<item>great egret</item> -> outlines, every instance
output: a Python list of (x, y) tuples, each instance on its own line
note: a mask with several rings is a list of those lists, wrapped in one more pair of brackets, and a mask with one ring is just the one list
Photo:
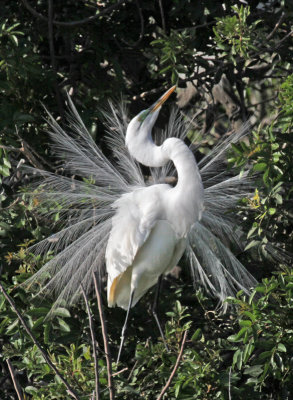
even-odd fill
[(152, 139), (152, 129), (160, 111), (161, 106), (175, 89), (173, 85), (154, 105), (138, 114), (128, 125), (125, 143), (131, 155), (142, 164), (149, 167), (162, 167), (172, 160), (178, 175), (178, 181), (175, 187), (165, 184), (158, 184), (135, 190), (122, 196), (114, 205), (116, 211), (112, 221), (112, 226), (106, 250), (106, 267), (108, 275), (108, 306), (116, 305), (128, 311), (123, 329), (118, 361), (123, 343), (129, 311), (146, 292), (149, 288), (156, 284), (160, 276), (167, 273), (175, 266), (182, 256), (186, 247), (186, 238), (193, 224), (200, 219), (203, 211), (204, 195), (201, 177), (193, 154), (181, 139), (175, 138), (167, 138), (161, 146), (156, 146)]
[[(58, 212), (59, 218), (65, 224), (60, 231), (36, 244), (31, 250), (38, 254), (46, 254), (50, 252), (55, 254), (25, 285), (36, 283), (41, 293), (53, 292), (57, 298), (55, 305), (62, 303), (72, 304), (81, 296), (80, 286), (89, 292), (92, 287), (92, 273), (97, 270), (102, 276), (106, 257), (108, 277), (108, 306), (117, 305), (129, 311), (150, 287), (157, 283), (159, 276), (168, 272), (179, 260), (185, 250), (195, 284), (200, 284), (222, 301), (240, 289), (246, 291), (257, 283), (232, 253), (229, 246), (242, 246), (241, 232), (237, 222), (237, 217), (233, 210), (241, 197), (251, 195), (253, 188), (251, 178), (245, 172), (241, 179), (233, 169), (226, 171), (225, 154), (231, 142), (237, 142), (244, 133), (239, 132), (229, 136), (197, 165), (193, 154), (183, 142), (188, 128), (182, 120), (172, 113), (162, 146), (155, 145), (152, 139), (152, 129), (163, 103), (173, 91), (174, 87), (166, 92), (154, 105), (140, 113), (128, 125), (124, 107), (117, 109), (110, 103), (111, 112), (105, 114), (108, 125), (108, 142), (115, 156), (110, 162), (96, 145), (83, 123), (70, 98), (69, 134), (64, 131), (51, 116), (49, 122), (52, 129), (50, 134), (54, 143), (53, 151), (59, 158), (65, 159), (64, 170), (68, 174), (63, 176), (45, 171), (32, 170), (43, 178), (36, 192), (31, 193), (43, 204), (46, 215)], [(175, 172), (169, 160), (173, 161), (179, 177), (175, 187), (160, 183)], [(147, 184), (137, 161), (150, 167), (154, 185)], [(205, 201), (202, 193), (205, 185)]]

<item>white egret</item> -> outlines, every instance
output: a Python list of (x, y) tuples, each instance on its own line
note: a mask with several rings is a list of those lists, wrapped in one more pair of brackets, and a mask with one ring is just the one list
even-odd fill
[[(203, 286), (222, 301), (240, 289), (246, 291), (257, 283), (231, 251), (230, 245), (242, 247), (241, 234), (234, 209), (239, 199), (252, 193), (253, 183), (246, 172), (241, 179), (233, 169), (226, 171), (225, 154), (231, 142), (237, 142), (244, 132), (239, 132), (228, 137), (197, 165), (194, 156), (184, 142), (187, 130), (184, 122), (173, 113), (163, 143), (159, 146), (155, 145), (152, 136), (152, 130), (163, 103), (176, 88), (172, 87), (153, 106), (143, 111), (128, 124), (123, 107), (118, 111), (110, 104), (111, 112), (105, 115), (108, 122), (108, 142), (115, 157), (110, 161), (99, 149), (88, 132), (70, 99), (71, 114), (69, 121), (70, 134), (66, 133), (54, 119), (50, 117), (51, 135), (54, 142), (53, 152), (60, 158), (65, 160), (64, 169), (67, 175), (63, 176), (45, 171), (32, 170), (43, 178), (36, 193), (32, 193), (45, 207), (47, 216), (58, 211), (59, 218), (64, 224), (61, 230), (31, 248), (37, 255), (51, 252), (55, 254), (26, 284), (41, 285), (40, 293), (54, 293), (57, 299), (55, 305), (62, 303), (73, 304), (80, 296), (80, 285), (89, 292), (92, 287), (92, 273), (97, 270), (102, 277), (106, 258), (108, 278), (108, 306), (118, 306), (129, 311), (150, 287), (156, 284), (160, 276), (167, 273), (176, 265), (185, 250), (190, 266), (194, 282)], [(146, 184), (138, 162), (149, 167), (155, 184), (151, 185)], [(166, 177), (174, 174), (174, 165), (178, 176), (177, 184), (173, 187), (164, 183)], [(202, 193), (205, 185), (205, 197)]]
[(112, 221), (112, 226), (106, 250), (106, 267), (108, 275), (108, 306), (117, 306), (128, 310), (123, 330), (118, 360), (123, 343), (129, 310), (145, 294), (148, 289), (157, 283), (160, 276), (167, 273), (175, 266), (182, 256), (186, 247), (186, 238), (193, 224), (200, 219), (203, 211), (204, 195), (201, 177), (193, 153), (181, 139), (175, 138), (167, 138), (161, 146), (155, 146), (152, 137), (152, 129), (163, 103), (175, 89), (173, 85), (155, 104), (132, 119), (128, 126), (126, 134), (126, 145), (131, 155), (142, 164), (149, 167), (162, 167), (172, 160), (177, 171), (178, 179), (175, 187), (165, 184), (158, 184), (144, 188), (137, 189), (132, 192), (123, 195), (114, 205), (116, 211)]

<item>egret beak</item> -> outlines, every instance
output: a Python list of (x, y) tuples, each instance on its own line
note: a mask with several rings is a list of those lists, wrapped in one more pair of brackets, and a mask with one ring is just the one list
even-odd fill
[(163, 105), (163, 104), (169, 97), (174, 91), (176, 89), (176, 85), (175, 85), (172, 87), (163, 94), (150, 108), (150, 113), (154, 112), (155, 111), (160, 107)]

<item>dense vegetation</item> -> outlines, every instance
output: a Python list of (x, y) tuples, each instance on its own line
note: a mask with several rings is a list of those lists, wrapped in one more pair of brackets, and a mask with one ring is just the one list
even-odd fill
[[(237, 129), (249, 118), (252, 127), (250, 137), (231, 149), (227, 166), (236, 165), (240, 171), (249, 163), (253, 172), (257, 172), (257, 189), (253, 198), (243, 199), (238, 209), (247, 238), (239, 259), (260, 282), (248, 299), (241, 292), (226, 301), (233, 305), (225, 315), (216, 311), (216, 302), (208, 297), (199, 286), (195, 292), (182, 260), (180, 278), (168, 277), (165, 282), (160, 308), (169, 349), (168, 354), (158, 335), (149, 308), (153, 293), (148, 294), (133, 310), (125, 349), (119, 368), (113, 363), (115, 399), (157, 399), (170, 376), (181, 350), (182, 357), (164, 399), (289, 399), (293, 397), (293, 312), (292, 227), (293, 193), (292, 126), (293, 120), (292, 25), (293, 7), (290, 1), (191, 1), (108, 0), (100, 3), (92, 0), (72, 1), (16, 0), (2, 4), (0, 20), (0, 239), (1, 284), (14, 300), (16, 308), (42, 348), (80, 399), (89, 399), (96, 387), (88, 315), (83, 303), (73, 308), (59, 307), (49, 319), (45, 318), (52, 304), (50, 298), (41, 302), (17, 286), (45, 262), (39, 258), (33, 267), (26, 251), (30, 244), (51, 233), (53, 224), (38, 218), (38, 202), (25, 196), (26, 175), (21, 168), (22, 163), (53, 171), (58, 169), (53, 151), (49, 150), (44, 105), (57, 118), (63, 120), (66, 112), (66, 92), (70, 93), (93, 137), (103, 147), (103, 122), (101, 115), (109, 99), (119, 99), (122, 94), (128, 102), (131, 115), (150, 104), (171, 84), (178, 84), (177, 103), (186, 119), (194, 118), (189, 140), (200, 143), (198, 154), (206, 152), (233, 129)], [(0, 293), (0, 332), (1, 354), (0, 399), (72, 399), (61, 379), (52, 370), (16, 315), (14, 306)], [(90, 301), (99, 349), (98, 354), (100, 393), (101, 399), (109, 399), (108, 374), (99, 315), (94, 293)], [(104, 309), (111, 351), (116, 356), (124, 313), (119, 309)], [(166, 122), (169, 113), (166, 106), (160, 124)]]

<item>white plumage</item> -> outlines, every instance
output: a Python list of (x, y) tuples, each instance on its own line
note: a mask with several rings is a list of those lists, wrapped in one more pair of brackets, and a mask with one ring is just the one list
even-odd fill
[(131, 155), (147, 167), (162, 167), (169, 161), (173, 161), (179, 179), (175, 187), (165, 184), (159, 184), (141, 189), (137, 189), (131, 193), (122, 196), (114, 205), (116, 212), (112, 220), (112, 227), (106, 251), (106, 265), (108, 276), (108, 302), (110, 306), (117, 305), (125, 309), (129, 306), (130, 296), (133, 292), (132, 307), (150, 287), (156, 284), (160, 276), (170, 271), (180, 259), (186, 247), (186, 238), (193, 224), (201, 218), (204, 198), (202, 182), (194, 156), (182, 140), (175, 138), (167, 138), (161, 146), (155, 146), (152, 137), (152, 129), (156, 120), (162, 104), (173, 91), (174, 87), (168, 91), (149, 109), (143, 111), (130, 122), (128, 126), (125, 141)]
[(116, 214), (113, 218), (112, 227), (106, 251), (106, 261), (108, 277), (108, 302), (109, 306), (117, 305), (127, 310), (129, 302), (130, 293), (135, 290), (132, 306), (134, 306), (149, 288), (156, 284), (159, 276), (171, 270), (181, 258), (186, 246), (186, 240), (184, 236), (178, 234), (167, 218), (164, 202), (171, 194), (172, 189), (167, 185), (157, 185), (144, 189), (139, 189), (132, 193), (125, 195), (116, 203), (117, 209)]
[[(43, 171), (30, 170), (34, 176), (38, 174), (43, 178), (37, 182), (38, 191), (30, 193), (42, 203), (46, 218), (58, 211), (63, 226), (55, 234), (35, 245), (31, 250), (36, 254), (45, 254), (49, 252), (54, 255), (25, 285), (35, 284), (43, 294), (53, 293), (56, 299), (56, 306), (61, 303), (73, 304), (80, 296), (80, 284), (89, 292), (92, 287), (92, 272), (97, 271), (103, 276), (106, 257), (108, 277), (108, 301), (110, 306), (116, 305), (127, 309), (130, 293), (134, 289), (133, 306), (146, 291), (157, 282), (158, 276), (169, 271), (179, 260), (185, 250), (189, 262), (194, 282), (203, 286), (222, 301), (240, 289), (247, 290), (257, 283), (232, 253), (230, 247), (241, 248), (244, 242), (234, 210), (239, 199), (253, 193), (253, 182), (245, 172), (241, 179), (233, 169), (227, 172), (225, 156), (231, 142), (237, 142), (244, 133), (240, 132), (228, 137), (197, 165), (193, 154), (183, 142), (188, 128), (174, 112), (171, 116), (168, 128), (163, 134), (163, 144), (157, 147), (152, 140), (152, 129), (162, 104), (163, 96), (152, 108), (143, 111), (128, 124), (124, 108), (117, 110), (112, 104), (110, 113), (105, 115), (108, 122), (108, 143), (115, 157), (109, 161), (96, 145), (85, 127), (70, 99), (71, 115), (69, 119), (70, 134), (66, 133), (52, 117), (50, 121), (52, 130), (50, 134), (54, 143), (53, 151), (60, 158), (65, 160), (64, 169), (67, 177)], [(135, 160), (149, 167), (154, 185), (146, 184), (140, 168)], [(176, 169), (179, 180), (175, 187), (158, 183), (164, 182), (167, 176), (173, 176)], [(203, 201), (203, 185), (206, 189)]]

